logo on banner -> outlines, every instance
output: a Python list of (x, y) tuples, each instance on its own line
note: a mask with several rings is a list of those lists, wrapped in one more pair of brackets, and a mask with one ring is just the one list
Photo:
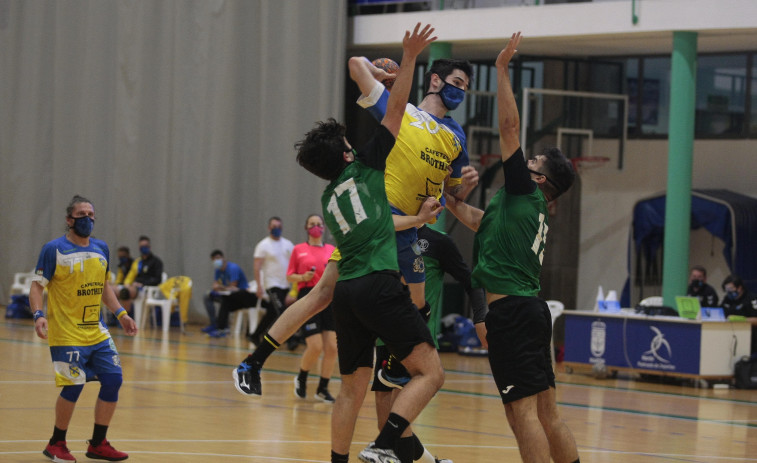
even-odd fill
[(664, 338), (664, 334), (655, 326), (650, 326), (650, 328), (655, 334), (650, 343), (650, 349), (642, 354), (642, 359), (645, 361), (651, 361), (655, 360), (658, 362), (668, 364), (672, 355), (672, 351), (669, 342)]
[(592, 323), (591, 328), (591, 337), (590, 346), (592, 357), (603, 357), (606, 349), (606, 325), (604, 322), (597, 320)]

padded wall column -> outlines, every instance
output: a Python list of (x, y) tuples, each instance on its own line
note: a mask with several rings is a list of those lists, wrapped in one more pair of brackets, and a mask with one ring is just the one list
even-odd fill
[(663, 273), (663, 297), (665, 305), (676, 307), (675, 297), (685, 295), (688, 280), (692, 175), (696, 88), (697, 32), (676, 31), (673, 37), (673, 49), (671, 63), (671, 91), (669, 133), (669, 150), (664, 240)]

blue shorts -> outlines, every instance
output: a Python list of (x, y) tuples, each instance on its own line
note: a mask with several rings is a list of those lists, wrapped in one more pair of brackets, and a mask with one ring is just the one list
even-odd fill
[[(421, 252), (418, 246), (418, 240), (417, 229), (414, 227), (404, 230), (395, 232), (398, 257), (399, 271), (407, 284), (425, 282), (425, 266)], [(406, 215), (394, 207), (390, 207), (394, 215)]]
[(122, 374), (120, 359), (113, 340), (111, 338), (91, 346), (51, 346), (50, 350), (54, 368), (56, 385), (60, 386), (83, 385), (86, 381), (98, 380), (97, 375), (103, 373)]

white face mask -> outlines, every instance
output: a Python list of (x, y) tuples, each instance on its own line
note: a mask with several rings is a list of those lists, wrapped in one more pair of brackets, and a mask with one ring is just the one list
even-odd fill
[(218, 258), (213, 260), (213, 264), (214, 268), (218, 269), (222, 268), (223, 264), (223, 259)]

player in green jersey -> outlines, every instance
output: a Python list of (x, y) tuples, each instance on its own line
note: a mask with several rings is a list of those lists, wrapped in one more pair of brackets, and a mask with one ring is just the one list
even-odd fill
[(520, 127), (518, 110), (510, 83), (508, 67), (522, 36), (516, 32), (496, 60), (498, 83), (497, 94), (501, 152), (505, 183), (484, 211), (447, 196), (447, 207), (460, 220), (475, 231), (473, 285), (486, 289), (489, 311), (484, 322), (476, 325), (481, 341), (488, 346), (490, 366), (505, 408), (507, 419), (515, 435), (523, 462), (549, 463), (550, 459), (558, 463), (578, 462), (578, 453), (573, 435), (558, 414), (555, 396), (555, 380), (549, 348), (552, 331), (551, 316), (546, 302), (537, 297), (540, 289), (539, 278), (548, 228), (547, 202), (554, 200), (570, 188), (575, 177), (570, 163), (558, 149), (551, 149), (525, 162), (519, 140)]
[(344, 136), (345, 127), (332, 119), (318, 123), (297, 146), (297, 161), (310, 172), (331, 182), (322, 195), (324, 219), (336, 242), (342, 257), (338, 264), (339, 278), (334, 289), (333, 308), (338, 342), (339, 364), (343, 383), (332, 413), (332, 462), (346, 462), (358, 414), (372, 374), (373, 348), (376, 338), (380, 335), (392, 352), (406, 364), (413, 378), (398, 395), (387, 422), (373, 443), (360, 453), (359, 458), (365, 462), (382, 462), (399, 461), (395, 453), (400, 436), (443, 384), (443, 371), (430, 334), (407, 289), (400, 281), (393, 221), (384, 186), (384, 172), (387, 157), (397, 137), (409, 94), (416, 57), (432, 40), (433, 27), (417, 24), (412, 34), (408, 30), (403, 40), (403, 56), (384, 118), (367, 144), (358, 150), (353, 149)]

